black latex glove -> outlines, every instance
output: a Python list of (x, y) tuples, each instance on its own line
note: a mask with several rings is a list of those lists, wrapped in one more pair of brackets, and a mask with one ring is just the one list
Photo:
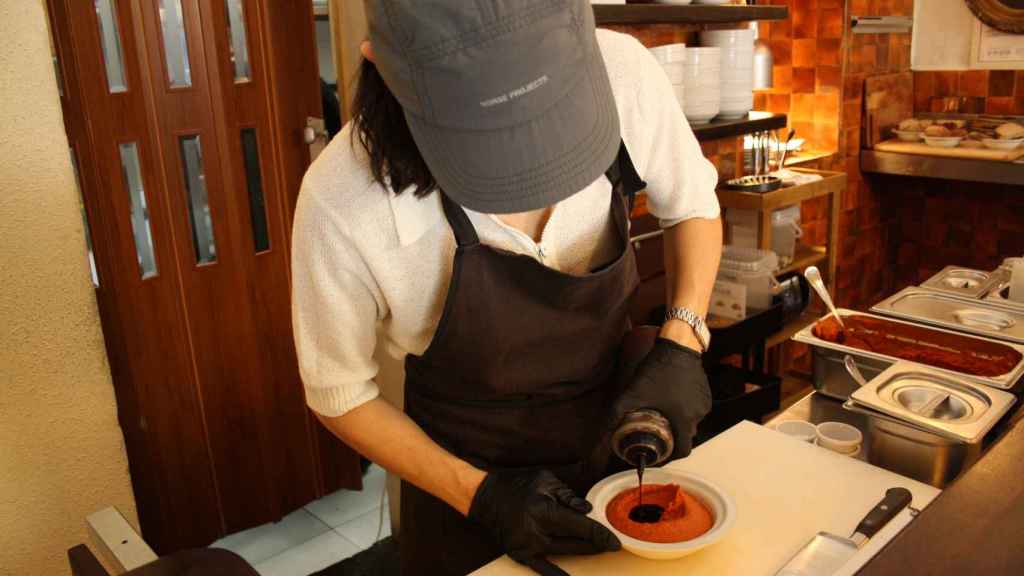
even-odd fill
[(697, 425), (710, 411), (712, 403), (710, 387), (699, 355), (696, 351), (664, 338), (658, 338), (648, 355), (640, 362), (620, 397), (614, 403), (610, 425), (612, 430), (616, 429), (625, 415), (639, 409), (652, 409), (661, 413), (671, 424), (674, 435), (674, 451), (670, 458), (675, 459), (689, 456)]
[(568, 574), (546, 559), (546, 555), (573, 555), (596, 554), (620, 549), (621, 545), (616, 536), (605, 527), (585, 515), (593, 509), (589, 502), (579, 497), (565, 484), (548, 471), (490, 472), (479, 487), (471, 504), (469, 518), (487, 528), (511, 558), (544, 576), (568, 576)]

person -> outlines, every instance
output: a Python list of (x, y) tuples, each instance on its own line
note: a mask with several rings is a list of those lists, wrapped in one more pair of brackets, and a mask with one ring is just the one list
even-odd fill
[[(609, 434), (628, 412), (641, 408), (657, 409), (672, 423), (676, 459), (688, 455), (697, 423), (710, 409), (710, 389), (699, 358), (708, 341), (703, 321), (720, 257), (722, 237), (714, 166), (704, 158), (659, 64), (633, 37), (597, 29), (589, 0), (365, 0), (369, 30), (351, 121), (308, 170), (296, 208), (293, 236), (293, 320), (297, 354), (308, 403), (324, 425), (348, 445), (402, 478), (400, 547), (403, 574), (465, 574), (504, 554), (542, 574), (564, 574), (547, 555), (594, 554), (620, 548), (614, 533), (586, 516), (592, 506), (581, 496), (607, 472)], [(629, 329), (628, 303), (638, 284), (636, 260), (628, 238), (629, 199), (645, 188), (647, 206), (664, 228), (669, 316), (654, 347), (627, 380), (615, 378), (621, 341)], [(381, 398), (385, 360), (402, 362), (404, 411)]]

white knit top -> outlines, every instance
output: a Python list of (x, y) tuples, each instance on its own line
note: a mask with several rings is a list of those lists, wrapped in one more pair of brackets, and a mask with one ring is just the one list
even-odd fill
[[(338, 416), (378, 396), (382, 385), (391, 400), (400, 399), (403, 374), (399, 367), (408, 353), (421, 354), (431, 341), (440, 318), (451, 277), (455, 243), (436, 192), (420, 200), (408, 192), (398, 195), (372, 181), (364, 151), (351, 140), (351, 126), (346, 126), (312, 165), (304, 179), (296, 210), (293, 234), (293, 326), (300, 371), (310, 408), (327, 416)], [(690, 218), (714, 219), (720, 214), (715, 192), (717, 170), (705, 158), (681, 111), (667, 77), (649, 52), (631, 36), (599, 29), (598, 39), (611, 81), (624, 140), (641, 177), (648, 183), (647, 206), (665, 227)], [(571, 274), (583, 274), (614, 256), (616, 234), (610, 208), (611, 183), (602, 175), (596, 182), (556, 205), (539, 243), (493, 216), (467, 211), (482, 243), (508, 251), (530, 255), (547, 266)]]

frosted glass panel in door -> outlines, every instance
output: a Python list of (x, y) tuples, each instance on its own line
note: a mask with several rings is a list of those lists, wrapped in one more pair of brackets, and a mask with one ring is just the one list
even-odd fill
[(190, 136), (181, 138), (181, 150), (184, 172), (185, 183), (188, 195), (187, 200), (197, 263), (202, 264), (215, 262), (217, 258), (216, 247), (205, 179), (201, 146), (199, 136)]
[(225, 0), (228, 19), (229, 45), (231, 53), (231, 59), (234, 70), (234, 78), (236, 82), (244, 82), (251, 79), (251, 69), (248, 52), (244, 7), (242, 0)]
[(164, 49), (169, 83), (172, 88), (180, 88), (192, 86), (191, 75), (184, 17), (180, 0), (160, 0), (160, 16), (163, 35)]
[(156, 276), (157, 272), (146, 195), (142, 178), (137, 143), (133, 142), (119, 145), (124, 180), (130, 200), (130, 215), (131, 223), (141, 277), (144, 279)]
[(124, 72), (122, 51), (117, 18), (115, 9), (114, 0), (95, 0), (95, 8), (109, 91), (113, 93), (125, 92), (127, 88)]

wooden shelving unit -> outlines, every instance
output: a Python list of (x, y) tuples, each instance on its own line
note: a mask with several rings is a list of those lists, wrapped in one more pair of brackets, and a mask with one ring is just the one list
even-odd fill
[(787, 124), (787, 116), (783, 114), (777, 114), (766, 112), (751, 111), (746, 118), (713, 121), (709, 123), (700, 125), (691, 125), (692, 130), (699, 141), (703, 141), (740, 136), (751, 133), (785, 128)]
[[(822, 175), (822, 179), (811, 183), (787, 187), (769, 193), (755, 193), (724, 189), (716, 191), (722, 208), (753, 210), (759, 212), (758, 248), (770, 250), (772, 242), (772, 228), (771, 217), (774, 210), (816, 198), (829, 197), (829, 229), (826, 246), (808, 246), (799, 244), (793, 262), (778, 272), (782, 274), (802, 269), (808, 266), (825, 264), (822, 271), (828, 288), (832, 291), (838, 252), (838, 227), (842, 193), (847, 184), (847, 174), (840, 172), (800, 169), (792, 169), (797, 172)], [(767, 340), (766, 348), (770, 349), (787, 341), (800, 330), (814, 322), (817, 315), (806, 311), (802, 316), (786, 325), (782, 330)]]
[(757, 20), (783, 20), (789, 17), (788, 7), (784, 6), (709, 5), (646, 4), (605, 5), (599, 4), (593, 6), (597, 25), (662, 24), (666, 23), (683, 24), (703, 24), (736, 23)]

